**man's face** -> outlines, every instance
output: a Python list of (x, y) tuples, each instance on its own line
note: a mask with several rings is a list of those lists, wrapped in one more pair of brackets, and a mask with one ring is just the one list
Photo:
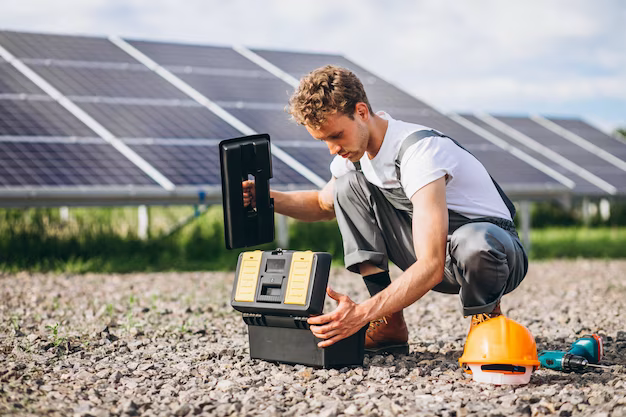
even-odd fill
[(316, 139), (324, 141), (328, 147), (331, 155), (337, 154), (354, 162), (358, 162), (365, 152), (367, 148), (369, 137), (369, 132), (367, 126), (357, 112), (353, 119), (344, 114), (336, 114), (329, 116), (324, 124), (318, 129), (314, 129), (310, 127), (306, 126), (307, 131)]

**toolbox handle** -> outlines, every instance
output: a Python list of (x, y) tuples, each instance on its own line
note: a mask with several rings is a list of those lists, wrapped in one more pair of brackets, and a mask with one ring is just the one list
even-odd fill
[[(272, 176), (272, 167), (269, 135), (261, 134), (226, 140), (219, 143), (222, 184), (222, 193), (224, 217), (225, 244), (228, 249), (232, 249), (253, 246), (274, 241), (274, 210), (273, 201), (270, 197), (269, 181)], [(248, 179), (250, 175), (254, 176), (256, 204), (256, 208), (243, 205), (243, 189), (242, 182)]]

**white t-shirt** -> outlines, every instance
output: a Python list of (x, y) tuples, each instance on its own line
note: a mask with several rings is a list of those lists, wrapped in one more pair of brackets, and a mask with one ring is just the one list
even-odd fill
[[(401, 184), (397, 179), (395, 162), (403, 140), (413, 132), (432, 128), (393, 119), (383, 111), (376, 114), (389, 122), (380, 150), (374, 158), (370, 159), (367, 153), (360, 159), (361, 169), (367, 180), (380, 188), (395, 188), (402, 187), (407, 197), (411, 198), (413, 194), (426, 185), (448, 174), (446, 186), (446, 199), (448, 208), (471, 219), (479, 217), (492, 216), (511, 220), (510, 213), (483, 165), (472, 155), (458, 146), (448, 138), (435, 136), (422, 139), (407, 149), (401, 161)], [(330, 164), (331, 174), (337, 178), (356, 168), (352, 162), (337, 155)]]

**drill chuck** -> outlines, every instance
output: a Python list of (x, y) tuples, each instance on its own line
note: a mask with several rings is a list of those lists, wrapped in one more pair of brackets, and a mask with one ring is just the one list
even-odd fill
[(561, 351), (543, 351), (539, 356), (541, 367), (560, 371), (571, 372), (581, 372), (589, 365), (589, 361), (584, 357)]

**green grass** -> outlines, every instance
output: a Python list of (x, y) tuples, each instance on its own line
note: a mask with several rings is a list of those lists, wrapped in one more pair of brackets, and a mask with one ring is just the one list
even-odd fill
[(582, 257), (587, 258), (626, 258), (626, 227), (577, 228), (566, 228), (562, 227), (531, 230), (531, 248), (530, 255), (531, 259), (572, 258)]
[[(184, 227), (172, 234), (167, 233), (178, 221), (194, 213), (194, 207), (154, 207), (150, 209), (151, 225), (148, 239), (142, 240), (137, 237), (137, 209), (132, 207), (110, 208), (71, 208), (69, 222), (62, 222), (56, 209), (0, 210), (0, 272), (28, 271), (81, 273), (92, 272), (111, 273), (115, 272), (156, 271), (229, 270), (235, 267), (240, 250), (226, 250), (224, 242), (222, 207), (214, 206)], [(626, 258), (626, 227), (603, 227), (599, 228), (559, 227), (532, 230), (531, 259), (570, 258), (580, 257), (595, 258)], [(342, 243), (336, 222), (305, 223), (290, 221), (290, 249), (301, 250), (328, 251), (333, 255), (335, 265), (342, 265)], [(276, 243), (270, 243), (258, 248), (264, 250), (276, 248)]]

